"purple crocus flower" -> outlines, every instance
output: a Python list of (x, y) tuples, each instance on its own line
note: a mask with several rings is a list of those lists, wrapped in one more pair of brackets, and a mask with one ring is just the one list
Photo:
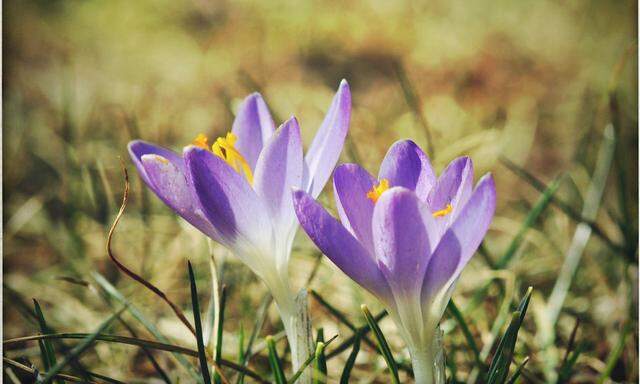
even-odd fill
[(304, 156), (299, 124), (295, 118), (289, 119), (276, 130), (267, 105), (259, 94), (254, 93), (243, 101), (230, 133), (218, 139), (210, 146), (205, 135), (198, 135), (192, 145), (185, 147), (182, 156), (170, 150), (141, 141), (132, 141), (129, 145), (129, 153), (143, 181), (165, 204), (206, 235), (230, 250), (266, 283), (278, 305), (292, 349), (297, 349), (294, 339), (296, 307), (289, 283), (288, 266), (293, 240), (298, 227), (291, 195), (292, 188), (299, 188), (314, 197), (318, 196), (329, 178), (338, 159), (348, 130), (351, 108), (351, 97), (348, 84), (343, 79), (321, 126)]
[(425, 153), (412, 140), (397, 141), (390, 149), (383, 160), (377, 179), (357, 164), (344, 164), (336, 168), (334, 175), (334, 194), (340, 221), (336, 220), (310, 195), (302, 190), (294, 191), (294, 204), (300, 224), (317, 246), (346, 274), (381, 300), (397, 325), (410, 351), (418, 383), (433, 383), (434, 353), (432, 347), (437, 326), (451, 296), (456, 282), (462, 270), (479, 246), (488, 229), (494, 213), (496, 197), (494, 181), (490, 173), (482, 177), (474, 189), (473, 182), (474, 173), (471, 159), (467, 157), (458, 158), (451, 162), (437, 179)]

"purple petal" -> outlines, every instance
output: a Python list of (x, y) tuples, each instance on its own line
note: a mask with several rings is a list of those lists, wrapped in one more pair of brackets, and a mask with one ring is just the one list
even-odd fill
[(162, 201), (182, 217), (201, 231), (216, 241), (220, 241), (220, 235), (215, 229), (203, 216), (192, 196), (191, 190), (188, 185), (185, 175), (172, 162), (158, 154), (146, 154), (141, 157), (141, 162), (150, 187)]
[(141, 159), (143, 155), (152, 154), (158, 155), (168, 160), (183, 173), (184, 169), (184, 162), (181, 156), (170, 150), (141, 140), (135, 140), (128, 143), (128, 152), (142, 179), (148, 185), (157, 193), (152, 186), (144, 168)]
[(372, 219), (374, 204), (366, 195), (376, 183), (376, 179), (364, 169), (356, 164), (344, 164), (337, 167), (333, 175), (334, 192), (337, 209), (341, 220), (343, 224), (363, 245), (372, 255), (374, 252), (372, 234)]
[(431, 253), (436, 225), (429, 209), (417, 196), (413, 191), (402, 187), (394, 187), (383, 193), (375, 205), (372, 224), (373, 230), (373, 237), (377, 260), (391, 287), (398, 294), (419, 294), (423, 278)]
[(450, 228), (446, 231), (431, 258), (425, 276), (422, 292), (422, 302), (432, 297), (443, 289), (454, 283), (464, 267), (478, 248), (488, 229), (495, 211), (496, 199), (495, 185), (491, 175), (487, 174), (479, 182), (468, 202), (462, 209), (458, 217)]
[(255, 168), (259, 155), (263, 147), (272, 135), (275, 129), (275, 125), (267, 106), (260, 94), (254, 93), (245, 98), (240, 107), (237, 115), (233, 123), (232, 131), (237, 137), (236, 148), (245, 158), (253, 171)]
[(258, 248), (262, 248), (271, 246), (272, 228), (267, 209), (243, 176), (235, 171), (223, 160), (206, 150), (192, 146), (185, 148), (184, 157), (193, 190), (193, 194), (205, 216), (221, 234), (224, 238), (226, 243), (238, 246), (250, 246)]
[(424, 201), (426, 201), (426, 197), (436, 182), (436, 178), (428, 157), (413, 141), (407, 140), (401, 140), (394, 143), (388, 151), (380, 167), (378, 178), (381, 179), (385, 178), (388, 179), (392, 187), (398, 186), (407, 188), (414, 191)]
[(296, 220), (293, 209), (291, 192), (292, 188), (300, 189), (303, 173), (303, 152), (299, 126), (296, 118), (291, 118), (282, 125), (266, 145), (257, 162), (254, 183), (254, 188), (256, 192), (265, 202), (275, 222), (289, 227)]
[(339, 158), (349, 126), (351, 110), (351, 96), (349, 86), (346, 80), (342, 80), (338, 90), (324, 119), (314, 138), (305, 158), (306, 169), (304, 182), (305, 188), (314, 198), (318, 196), (329, 178), (334, 167)]
[(470, 157), (461, 157), (452, 161), (441, 174), (434, 187), (429, 194), (428, 203), (433, 212), (446, 208), (447, 204), (451, 204), (453, 208), (453, 212), (445, 217), (447, 225), (452, 223), (458, 216), (464, 206), (471, 195), (473, 188), (473, 165)]
[(387, 300), (391, 297), (388, 285), (383, 275), (376, 264), (373, 258), (351, 234), (317, 202), (308, 194), (303, 191), (299, 190), (293, 192), (294, 207), (299, 221), (302, 227), (320, 250), (339, 268), (353, 280), (383, 300)]

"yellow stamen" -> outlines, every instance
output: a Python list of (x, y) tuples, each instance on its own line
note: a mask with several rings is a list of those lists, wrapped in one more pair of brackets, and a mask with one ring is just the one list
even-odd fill
[(447, 204), (447, 206), (443, 209), (436, 211), (432, 213), (433, 217), (443, 217), (450, 213), (453, 209), (453, 208), (451, 204)]
[(209, 150), (229, 164), (235, 171), (239, 173), (242, 171), (250, 184), (253, 184), (253, 176), (251, 168), (246, 160), (238, 150), (234, 147), (237, 140), (236, 135), (231, 132), (228, 132), (225, 137), (221, 137), (217, 138), (213, 145), (209, 148), (207, 136), (199, 133), (192, 143), (193, 145), (203, 149)]
[(234, 146), (238, 138), (231, 132), (228, 132), (224, 138), (222, 137), (217, 138), (211, 148), (211, 150), (214, 154), (227, 162), (235, 171), (239, 173), (242, 171), (250, 184), (253, 184), (253, 176), (251, 168), (246, 160), (242, 155)]
[(200, 134), (199, 133), (195, 139), (194, 139), (192, 144), (196, 146), (204, 149), (208, 149), (208, 137), (201, 133)]
[(367, 192), (366, 197), (370, 199), (373, 203), (376, 203), (379, 198), (385, 191), (389, 189), (389, 183), (388, 179), (381, 179), (378, 185), (375, 185)]

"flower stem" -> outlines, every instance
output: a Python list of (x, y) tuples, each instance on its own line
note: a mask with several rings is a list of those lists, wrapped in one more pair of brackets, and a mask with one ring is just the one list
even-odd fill
[(425, 348), (409, 348), (415, 380), (415, 384), (443, 384), (446, 382), (445, 377), (444, 354), (442, 343), (442, 334), (438, 326), (435, 332), (433, 343)]
[[(296, 373), (307, 359), (313, 352), (313, 343), (312, 339), (308, 308), (307, 292), (304, 288), (294, 298), (289, 289), (275, 289), (272, 285), (271, 292), (276, 304), (285, 329), (291, 352), (292, 368), (292, 373)], [(312, 377), (310, 369), (306, 369), (296, 382), (302, 384), (310, 384)]]

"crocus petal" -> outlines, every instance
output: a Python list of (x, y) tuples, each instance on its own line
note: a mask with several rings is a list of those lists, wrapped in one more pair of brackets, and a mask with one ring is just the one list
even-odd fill
[(392, 187), (397, 186), (404, 187), (414, 191), (425, 202), (428, 194), (434, 185), (436, 181), (435, 175), (429, 159), (419, 146), (412, 141), (408, 140), (401, 140), (394, 143), (387, 152), (380, 167), (378, 179), (388, 179)]
[(157, 193), (151, 184), (148, 176), (142, 162), (142, 156), (150, 154), (158, 155), (168, 160), (183, 173), (184, 169), (184, 162), (181, 156), (174, 152), (168, 149), (140, 140), (135, 140), (128, 143), (128, 150), (129, 154), (141, 177), (149, 187)]
[(372, 219), (374, 204), (366, 195), (376, 183), (376, 179), (364, 169), (356, 164), (342, 164), (336, 168), (333, 178), (334, 192), (337, 209), (339, 215), (342, 223), (362, 244), (372, 255), (374, 252), (372, 234)]
[(447, 204), (451, 204), (453, 210), (450, 215), (445, 216), (446, 226), (454, 221), (459, 215), (462, 209), (471, 195), (473, 188), (473, 165), (470, 157), (461, 157), (454, 160), (447, 166), (438, 179), (434, 187), (429, 194), (428, 203), (430, 207), (434, 212), (446, 208)]
[(275, 125), (267, 106), (260, 94), (254, 93), (245, 98), (240, 107), (237, 115), (233, 123), (232, 131), (237, 137), (236, 148), (245, 158), (253, 171), (255, 168), (259, 155), (265, 144), (272, 135), (275, 129)]
[(378, 263), (385, 276), (395, 294), (419, 296), (424, 274), (430, 257), (436, 225), (429, 209), (417, 196), (413, 191), (402, 187), (394, 187), (383, 193), (375, 205), (372, 222), (374, 246)]
[(184, 155), (187, 171), (190, 178), (190, 185), (193, 189), (193, 194), (205, 216), (225, 239), (225, 243), (230, 244), (232, 248), (242, 248), (240, 252), (249, 252), (257, 250), (263, 250), (271, 246), (272, 228), (267, 209), (260, 198), (255, 193), (245, 178), (234, 170), (223, 160), (206, 150), (192, 146), (185, 148)]
[(389, 301), (390, 296), (389, 287), (383, 275), (376, 264), (373, 257), (349, 232), (318, 203), (308, 194), (301, 190), (293, 191), (294, 207), (301, 226), (322, 252), (339, 268), (352, 279), (363, 287), (383, 300)]
[(304, 184), (305, 188), (314, 198), (318, 196), (329, 178), (334, 167), (339, 158), (349, 126), (351, 110), (351, 96), (349, 86), (346, 80), (342, 80), (338, 90), (327, 113), (310, 146), (305, 158), (305, 162), (306, 166), (305, 171)]
[(268, 208), (273, 221), (287, 232), (295, 221), (291, 192), (292, 188), (300, 189), (303, 173), (303, 152), (299, 126), (296, 118), (291, 118), (282, 125), (266, 145), (259, 158), (256, 167), (254, 186), (256, 192), (264, 201)]
[(148, 185), (162, 201), (182, 217), (197, 228), (202, 232), (216, 241), (220, 241), (221, 237), (214, 227), (206, 220), (198, 205), (194, 200), (186, 179), (185, 174), (166, 158), (156, 154), (146, 154), (141, 157), (141, 163), (150, 182)]
[(422, 298), (423, 302), (430, 300), (436, 295), (444, 290), (449, 291), (449, 287), (455, 282), (464, 267), (476, 251), (485, 235), (495, 212), (496, 198), (495, 184), (492, 177), (489, 173), (482, 178), (458, 217), (449, 229), (444, 234), (432, 256), (425, 275), (422, 291)]

